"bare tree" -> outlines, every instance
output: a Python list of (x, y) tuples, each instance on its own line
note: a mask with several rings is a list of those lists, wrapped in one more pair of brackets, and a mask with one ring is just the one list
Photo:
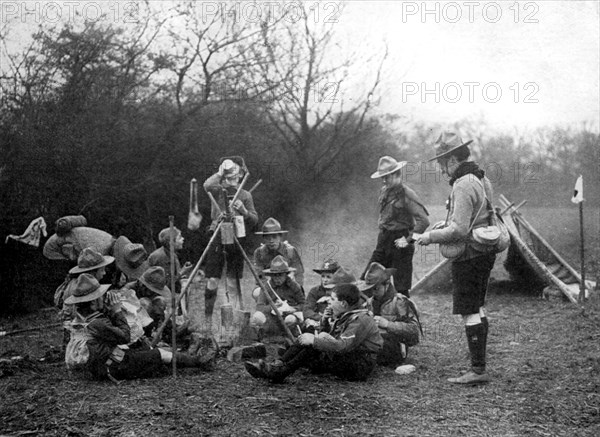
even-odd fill
[[(366, 126), (366, 117), (374, 102), (376, 92), (381, 80), (382, 67), (388, 55), (387, 47), (379, 54), (358, 61), (352, 53), (340, 55), (340, 48), (335, 39), (335, 22), (315, 23), (311, 20), (310, 11), (304, 7), (298, 21), (282, 20), (279, 26), (268, 28), (264, 26), (262, 32), (263, 43), (254, 49), (267, 54), (270, 63), (260, 65), (262, 80), (273, 87), (267, 111), (270, 120), (280, 134), (286, 151), (293, 153), (303, 170), (315, 174), (326, 171), (343, 151), (355, 143)], [(370, 82), (362, 92), (350, 92), (351, 88), (362, 81), (355, 80), (359, 75), (364, 83)], [(365, 73), (374, 62), (372, 77)], [(362, 72), (353, 76), (352, 70), (357, 67)]]

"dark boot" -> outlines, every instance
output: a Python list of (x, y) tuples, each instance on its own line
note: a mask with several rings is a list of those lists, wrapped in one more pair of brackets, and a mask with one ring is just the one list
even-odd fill
[(467, 325), (465, 328), (469, 350), (471, 357), (471, 371), (457, 378), (451, 378), (447, 380), (450, 382), (460, 384), (476, 384), (488, 382), (490, 380), (485, 370), (486, 365), (485, 330), (483, 323), (473, 325)]
[(215, 304), (217, 296), (217, 288), (209, 288), (207, 287), (205, 291), (205, 314), (207, 323), (210, 323), (209, 327), (212, 328), (212, 318)]
[(473, 371), (480, 374), (484, 373), (486, 365), (485, 334), (485, 329), (483, 323), (473, 325), (467, 325), (465, 328), (469, 350), (471, 357), (471, 366)]
[(177, 352), (175, 355), (176, 362), (178, 366), (183, 367), (196, 367), (208, 371), (214, 370), (216, 355), (214, 352), (206, 354), (202, 356), (192, 356), (186, 353)]
[(292, 374), (297, 369), (281, 361), (277, 361), (273, 363), (264, 363), (262, 366), (262, 370), (264, 374), (267, 379), (274, 383), (283, 383), (286, 377)]
[(484, 328), (483, 338), (484, 344), (484, 354), (487, 355), (487, 343), (489, 328), (489, 322), (487, 317), (481, 317), (481, 321)]

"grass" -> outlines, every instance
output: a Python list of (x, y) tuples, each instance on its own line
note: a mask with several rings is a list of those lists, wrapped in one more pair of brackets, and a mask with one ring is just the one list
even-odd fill
[[(105, 382), (93, 382), (70, 376), (60, 362), (51, 362), (61, 342), (60, 329), (50, 329), (0, 339), (0, 357), (19, 355), (29, 358), (17, 363), (2, 363), (0, 367), (0, 434), (59, 436), (196, 436), (200, 435), (391, 436), (522, 436), (596, 436), (600, 428), (600, 303), (596, 296), (586, 304), (585, 310), (561, 300), (540, 300), (525, 285), (508, 282), (499, 267), (494, 273), (487, 305), (490, 322), (488, 362), (492, 383), (479, 387), (459, 387), (448, 384), (445, 379), (468, 367), (468, 354), (461, 320), (451, 314), (451, 299), (448, 293), (423, 293), (413, 297), (421, 312), (425, 335), (420, 345), (411, 349), (409, 359), (418, 368), (415, 373), (401, 376), (386, 368), (378, 368), (366, 383), (352, 383), (299, 371), (281, 385), (274, 385), (249, 377), (241, 364), (220, 359), (216, 372), (204, 373), (182, 368), (176, 381), (170, 377), (124, 382), (118, 386)], [(42, 311), (25, 317), (0, 320), (0, 329), (11, 330), (54, 322), (54, 311)], [(355, 237), (353, 247), (339, 241), (343, 261), (359, 270), (359, 259), (372, 250), (373, 238), (365, 245)], [(415, 258), (415, 277), (426, 271), (438, 260), (417, 254)], [(305, 260), (308, 285), (318, 277), (309, 271), (314, 266)], [(327, 241), (335, 241), (336, 234), (324, 235)], [(247, 280), (245, 290), (250, 288), (252, 281)], [(562, 248), (552, 242), (561, 253)]]

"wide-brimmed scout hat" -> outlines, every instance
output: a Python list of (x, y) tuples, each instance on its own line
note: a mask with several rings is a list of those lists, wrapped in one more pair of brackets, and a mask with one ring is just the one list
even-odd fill
[(280, 223), (275, 219), (271, 217), (267, 219), (264, 223), (262, 227), (262, 231), (258, 232), (255, 232), (255, 234), (260, 235), (267, 235), (280, 234), (287, 233), (287, 230), (282, 230)]
[(371, 179), (379, 178), (393, 173), (401, 169), (407, 165), (407, 161), (398, 161), (392, 157), (388, 156), (384, 156), (380, 158), (377, 169), (378, 170), (371, 175)]
[(397, 269), (393, 268), (386, 268), (381, 264), (376, 262), (372, 262), (369, 266), (365, 275), (365, 279), (357, 281), (357, 286), (360, 291), (364, 291), (368, 290), (381, 283), (386, 281), (395, 273)]
[(73, 274), (85, 272), (95, 270), (110, 264), (114, 261), (114, 257), (106, 255), (106, 256), (101, 254), (92, 247), (86, 247), (80, 254), (77, 261), (77, 265), (69, 270), (69, 273)]
[(170, 290), (166, 285), (166, 276), (165, 271), (162, 267), (158, 266), (154, 266), (148, 268), (141, 276), (138, 280), (150, 290), (164, 297), (169, 298), (171, 294)]
[(434, 145), (436, 156), (428, 160), (428, 162), (440, 159), (449, 156), (453, 152), (462, 147), (467, 147), (474, 140), (470, 140), (464, 143), (461, 137), (457, 134), (453, 132), (442, 132)]
[(77, 279), (74, 287), (72, 290), (72, 295), (65, 299), (65, 304), (74, 304), (92, 301), (97, 299), (105, 294), (110, 286), (110, 284), (99, 284), (98, 280), (95, 277), (88, 273), (82, 273)]
[(290, 267), (284, 258), (280, 254), (271, 261), (269, 269), (264, 269), (263, 272), (266, 275), (272, 275), (284, 273), (288, 273), (296, 271), (296, 269)]
[(314, 269), (312, 270), (315, 272), (319, 274), (326, 273), (335, 273), (340, 267), (339, 263), (336, 261), (331, 259), (327, 259), (329, 260), (326, 260), (322, 263), (320, 268)]
[(116, 240), (113, 251), (117, 267), (131, 279), (138, 279), (148, 268), (148, 261), (147, 263), (148, 253), (142, 244), (132, 243), (126, 236), (121, 236)]
[(356, 279), (355, 275), (348, 270), (341, 266), (334, 274), (331, 279), (330, 284), (331, 285), (335, 286), (343, 284), (349, 284), (347, 283), (356, 284)]

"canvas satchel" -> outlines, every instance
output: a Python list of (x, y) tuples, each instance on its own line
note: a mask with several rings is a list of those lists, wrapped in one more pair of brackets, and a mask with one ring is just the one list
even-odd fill
[(485, 192), (483, 184), (481, 184), (486, 203), (488, 210), (488, 226), (479, 227), (472, 230), (472, 240), (471, 245), (477, 250), (486, 253), (499, 253), (505, 250), (510, 245), (510, 235), (506, 226), (501, 217), (494, 209)]
[[(467, 241), (465, 240), (452, 241), (454, 242), (442, 243), (439, 244), (440, 252), (445, 258), (452, 259), (458, 258), (459, 256), (463, 254), (466, 249)], [(484, 203), (482, 201), (482, 204), (476, 215), (471, 222), (468, 232), (468, 235), (470, 235), (473, 228), (474, 223), (479, 216), (483, 208)], [(449, 214), (449, 210), (446, 219), (446, 225), (448, 222)]]

